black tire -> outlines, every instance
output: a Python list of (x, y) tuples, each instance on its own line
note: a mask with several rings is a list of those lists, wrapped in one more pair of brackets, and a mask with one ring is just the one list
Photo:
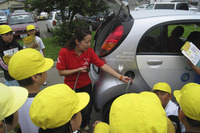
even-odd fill
[(49, 28), (47, 26), (47, 32), (50, 32)]
[(109, 124), (109, 118), (110, 108), (113, 102), (116, 98), (114, 98), (112, 99), (104, 105), (102, 112), (102, 115), (103, 121)]

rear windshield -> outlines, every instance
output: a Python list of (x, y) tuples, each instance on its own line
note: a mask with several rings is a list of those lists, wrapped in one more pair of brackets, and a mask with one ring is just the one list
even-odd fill
[[(124, 5), (122, 7), (121, 12), (120, 9), (120, 8), (122, 4), (122, 2), (118, 0), (104, 0), (104, 1), (110, 8), (109, 9), (110, 13), (118, 14), (119, 13), (119, 17), (126, 19), (128, 19), (130, 16), (128, 8)], [(120, 11), (120, 13), (118, 12)]]

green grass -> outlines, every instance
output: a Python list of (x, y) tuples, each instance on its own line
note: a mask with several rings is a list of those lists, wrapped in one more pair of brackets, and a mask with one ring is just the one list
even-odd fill
[[(46, 58), (50, 58), (54, 60), (55, 61), (56, 61), (60, 50), (62, 47), (63, 46), (58, 45), (57, 41), (56, 43), (56, 38), (52, 37), (50, 38), (42, 38), (42, 40), (45, 46), (45, 56)], [(93, 39), (95, 32), (94, 30), (92, 33), (92, 38), (91, 45), (92, 49), (94, 45), (94, 41)], [(23, 44), (22, 40), (18, 40), (18, 44), (19, 42), (22, 46)]]
[(196, 25), (192, 24), (193, 25), (172, 25), (167, 28), (169, 28), (168, 31), (168, 36), (170, 36), (173, 29), (177, 26), (183, 26), (184, 28), (184, 34), (180, 37), (184, 38), (188, 38), (186, 37), (193, 31), (200, 31), (200, 27)]

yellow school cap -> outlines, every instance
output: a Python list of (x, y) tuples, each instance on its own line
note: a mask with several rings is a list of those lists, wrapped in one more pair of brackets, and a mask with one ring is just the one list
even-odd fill
[(34, 49), (30, 48), (26, 48), (26, 49), (21, 50), (15, 53), (11, 58), (8, 65), (8, 69), (9, 73), (14, 79), (18, 80), (22, 80), (30, 77), (36, 74), (41, 73), (42, 73), (48, 70), (52, 67), (54, 63), (52, 59), (48, 58), (44, 58), (42, 54), (38, 51)]
[(189, 83), (185, 85), (184, 85), (182, 89), (180, 90), (176, 90), (174, 91), (174, 95), (181, 108), (182, 112), (183, 111), (186, 116), (194, 120), (200, 121), (200, 95), (199, 97), (200, 91), (200, 85), (195, 83)]
[(65, 124), (70, 121), (73, 115), (81, 111), (88, 103), (90, 99), (89, 95), (85, 92), (77, 93), (71, 89), (68, 85), (64, 84), (57, 84), (48, 87), (44, 89), (40, 92), (37, 94), (32, 103), (30, 109), (30, 117), (33, 123), (37, 126), (42, 128), (43, 129), (56, 128), (61, 126)]
[(25, 102), (28, 96), (28, 92), (25, 88), (17, 86), (9, 86), (9, 87), (1, 83), (0, 84), (0, 121), (1, 121), (5, 118), (16, 112)]
[(160, 83), (155, 84), (153, 87), (152, 91), (156, 91), (157, 90), (167, 92), (170, 94), (171, 94), (171, 88), (167, 83), (163, 82), (158, 82)]
[(0, 28), (0, 33), (1, 35), (9, 32), (13, 31), (9, 25), (1, 25)]
[(35, 26), (33, 25), (28, 25), (27, 27), (27, 31), (35, 29)]
[(119, 97), (115, 100), (111, 106), (110, 114), (109, 117), (110, 129), (111, 133), (126, 133), (130, 132), (147, 133), (158, 133), (162, 132), (163, 133), (167, 133), (167, 119), (166, 114), (157, 95), (151, 92), (143, 92), (138, 94), (136, 93), (132, 93), (123, 95)]

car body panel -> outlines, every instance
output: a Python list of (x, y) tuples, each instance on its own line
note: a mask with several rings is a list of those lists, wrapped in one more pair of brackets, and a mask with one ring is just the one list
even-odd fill
[[(198, 17), (200, 13), (187, 11), (161, 10), (150, 10), (146, 11), (133, 11), (129, 14), (134, 18), (129, 21), (133, 21), (133, 25), (125, 38), (119, 45), (115, 50), (104, 56), (99, 56), (103, 61), (114, 69), (114, 70), (123, 75), (130, 71), (134, 73), (133, 83), (129, 86), (127, 91), (128, 84), (121, 81), (104, 72), (95, 66), (91, 64), (91, 71), (90, 75), (94, 86), (94, 104), (96, 109), (98, 110), (102, 109), (107, 102), (112, 99), (128, 92), (135, 92), (150, 91), (154, 84), (161, 82), (167, 82), (171, 87), (173, 92), (174, 90), (181, 89), (183, 85), (194, 80), (195, 73), (191, 66), (187, 62), (185, 58), (182, 54), (173, 53), (165, 51), (161, 52), (138, 52), (139, 47), (142, 39), (149, 33), (154, 29), (159, 28), (163, 28), (163, 33), (161, 29), (159, 33), (164, 34), (160, 37), (166, 36), (164, 35), (169, 31), (165, 31), (167, 26), (185, 23), (194, 22), (200, 24), (200, 18)], [(100, 28), (101, 31), (97, 31), (97, 40), (95, 43), (95, 52), (99, 55), (99, 49), (97, 45), (99, 41), (98, 38), (107, 33), (103, 32), (105, 26)], [(126, 27), (126, 26), (123, 21), (122, 26)], [(161, 44), (162, 46), (165, 44)]]
[(7, 22), (7, 15), (5, 11), (1, 10), (0, 13), (0, 24), (6, 24)]
[[(46, 22), (47, 31), (51, 32), (57, 27), (59, 23), (62, 23), (60, 11), (51, 11), (48, 18)], [(65, 15), (68, 16), (68, 14), (66, 11)], [(65, 21), (70, 21), (68, 20), (67, 20)], [(55, 23), (55, 25), (52, 24)]]
[(165, 9), (180, 10), (189, 10), (189, 8), (188, 3), (184, 2), (156, 2), (152, 4), (151, 4), (145, 8), (148, 10), (154, 9), (159, 10), (157, 9), (161, 10), (159, 9)]
[[(30, 14), (26, 12), (27, 13), (14, 13), (10, 15), (8, 20), (8, 24), (12, 29), (14, 32), (14, 38), (17, 39), (21, 39), (27, 36), (28, 35), (27, 32), (26, 27), (29, 25), (34, 25), (36, 29), (36, 35), (39, 36), (40, 36), (40, 33), (39, 28), (35, 22), (35, 21)], [(23, 18), (23, 17), (27, 17), (28, 18)]]

